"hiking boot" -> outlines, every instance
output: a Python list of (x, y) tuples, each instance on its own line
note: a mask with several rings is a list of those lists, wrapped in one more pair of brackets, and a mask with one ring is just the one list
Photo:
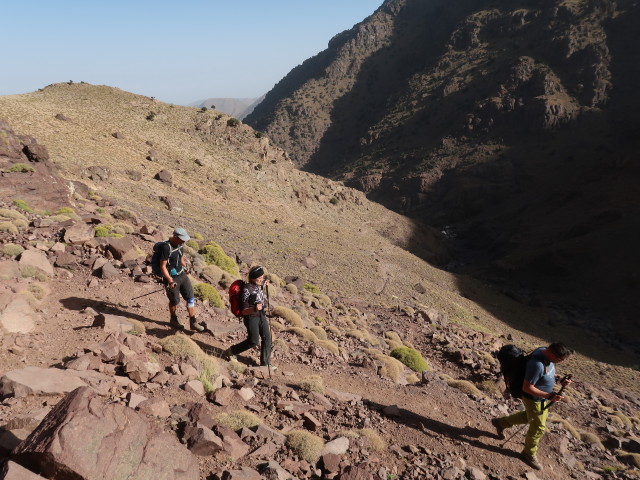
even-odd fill
[(542, 466), (538, 461), (536, 457), (536, 456), (528, 454), (523, 452), (521, 456), (522, 461), (532, 468), (538, 470), (542, 470)]
[(190, 329), (199, 332), (204, 332), (205, 328), (201, 323), (197, 322), (196, 318), (194, 317), (190, 317)]
[(182, 330), (185, 328), (184, 327), (179, 321), (177, 317), (178, 316), (172, 315), (169, 322), (169, 325), (173, 328), (177, 330)]
[(490, 420), (492, 421), (491, 422), (496, 431), (498, 439), (503, 440), (505, 439), (504, 430), (507, 428), (502, 427), (498, 418), (494, 418)]

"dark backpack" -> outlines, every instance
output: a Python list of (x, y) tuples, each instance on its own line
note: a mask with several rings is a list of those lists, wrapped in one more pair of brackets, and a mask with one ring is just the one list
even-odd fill
[(245, 285), (245, 281), (238, 279), (232, 283), (229, 289), (229, 299), (231, 312), (237, 317), (242, 317), (242, 291)]
[(151, 262), (152, 273), (161, 277), (163, 276), (160, 266), (160, 246), (165, 243), (169, 244), (170, 252), (170, 256), (177, 250), (181, 249), (183, 245), (180, 245), (174, 249), (169, 241), (161, 241), (155, 243), (153, 247), (153, 253), (152, 257)]
[(527, 361), (528, 361), (531, 355), (525, 355), (521, 349), (514, 345), (505, 345), (498, 351), (497, 358), (500, 364), (506, 385), (512, 397), (519, 398), (523, 397), (522, 387), (524, 380)]

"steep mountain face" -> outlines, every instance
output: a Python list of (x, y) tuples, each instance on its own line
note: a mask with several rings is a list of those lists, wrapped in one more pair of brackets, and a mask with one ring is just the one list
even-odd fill
[[(639, 168), (640, 124), (637, 115), (640, 97), (632, 81), (639, 75), (640, 51), (636, 33), (640, 20), (640, 7), (633, 1), (588, 0), (502, 1), (387, 0), (371, 17), (331, 40), (328, 49), (294, 69), (268, 95), (246, 120), (288, 151), (295, 162), (307, 170), (346, 181), (387, 206), (453, 232), (460, 251), (458, 269), (496, 279), (530, 302), (580, 304), (597, 310), (595, 324), (610, 320), (619, 334), (640, 333), (631, 318), (640, 305), (634, 294), (640, 281), (635, 267), (640, 261), (634, 240), (640, 232)], [(557, 315), (565, 321), (580, 322), (593, 313), (575, 310)]]

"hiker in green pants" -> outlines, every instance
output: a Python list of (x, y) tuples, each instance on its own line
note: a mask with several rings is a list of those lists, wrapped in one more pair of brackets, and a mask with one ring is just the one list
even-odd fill
[[(544, 408), (546, 403), (560, 401), (563, 397), (553, 392), (556, 379), (555, 364), (563, 361), (571, 355), (572, 351), (561, 343), (553, 343), (547, 347), (542, 347), (535, 350), (527, 361), (524, 381), (522, 389), (523, 393), (522, 401), (526, 410), (505, 417), (494, 418), (492, 422), (497, 431), (499, 437), (504, 438), (504, 430), (519, 424), (529, 424), (522, 453), (522, 460), (533, 468), (541, 470), (542, 466), (538, 461), (536, 455), (539, 443), (545, 431), (546, 421), (549, 410)], [(566, 379), (561, 383), (565, 386), (571, 383), (571, 379)]]

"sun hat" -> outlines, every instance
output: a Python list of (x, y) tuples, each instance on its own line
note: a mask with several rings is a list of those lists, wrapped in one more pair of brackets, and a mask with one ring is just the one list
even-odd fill
[(186, 242), (186, 241), (190, 240), (190, 236), (188, 235), (186, 230), (183, 228), (178, 227), (174, 230), (173, 235), (178, 238)]

